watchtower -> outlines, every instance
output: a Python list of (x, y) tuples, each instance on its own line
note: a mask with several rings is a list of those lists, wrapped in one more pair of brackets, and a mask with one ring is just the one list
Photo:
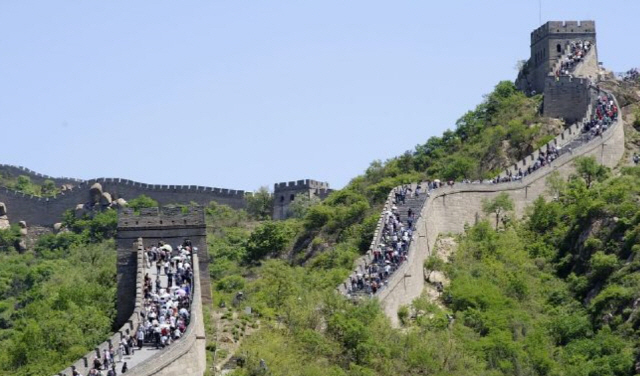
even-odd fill
[(277, 183), (274, 186), (273, 217), (274, 221), (288, 218), (290, 215), (289, 207), (298, 195), (304, 195), (310, 198), (313, 196), (323, 199), (327, 197), (333, 190), (329, 188), (329, 184), (326, 182), (321, 182), (309, 179)]
[(201, 292), (203, 304), (211, 304), (211, 298), (210, 281), (208, 267), (208, 256), (206, 238), (206, 225), (203, 207), (195, 206), (184, 209), (180, 207), (144, 208), (137, 214), (132, 208), (124, 208), (119, 211), (118, 218), (116, 242), (117, 246), (117, 305), (118, 309), (115, 327), (121, 326), (133, 312), (136, 292), (136, 272), (137, 264), (136, 251), (132, 246), (138, 238), (142, 238), (145, 247), (156, 244), (160, 241), (173, 246), (174, 249), (188, 239), (191, 243), (198, 256), (200, 270)]
[[(545, 81), (550, 74), (552, 74), (561, 57), (566, 53), (568, 45), (572, 42), (583, 41), (590, 41), (595, 47), (596, 41), (596, 36), (595, 21), (549, 21), (532, 32), (530, 45), (531, 55), (526, 67), (526, 72), (519, 77), (518, 87), (527, 92), (535, 91), (536, 93), (540, 93), (544, 92), (545, 86)], [(588, 62), (595, 65), (596, 71), (598, 62), (596, 50), (594, 50), (595, 57)]]

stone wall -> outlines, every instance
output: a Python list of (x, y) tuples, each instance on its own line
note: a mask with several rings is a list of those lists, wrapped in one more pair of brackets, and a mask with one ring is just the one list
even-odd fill
[(75, 185), (79, 184), (84, 181), (80, 179), (61, 177), (54, 177), (39, 173), (22, 166), (17, 166), (4, 164), (0, 164), (0, 175), (11, 178), (16, 178), (21, 175), (28, 176), (33, 183), (40, 185), (46, 180), (52, 180), (57, 187), (64, 185)]
[(439, 234), (450, 233), (459, 233), (463, 231), (465, 224), (472, 224), (484, 216), (482, 209), (482, 200), (492, 198), (503, 192), (508, 193), (514, 202), (516, 216), (522, 216), (525, 212), (525, 208), (541, 195), (545, 195), (547, 190), (546, 183), (547, 176), (556, 171), (565, 179), (575, 171), (573, 160), (579, 156), (594, 156), (602, 164), (609, 167), (615, 167), (624, 153), (624, 129), (621, 118), (606, 132), (570, 153), (564, 154), (550, 164), (525, 177), (522, 181), (497, 184), (457, 184), (453, 187), (444, 187), (433, 191), (424, 206), (417, 221), (414, 239), (410, 247), (408, 259), (390, 278), (388, 286), (380, 291), (377, 295), (387, 315), (394, 325), (398, 325), (397, 311), (403, 305), (409, 304), (423, 292), (425, 280), (423, 269), (424, 261), (428, 258)]
[(567, 124), (571, 124), (582, 119), (588, 108), (591, 100), (590, 80), (585, 78), (573, 78), (569, 76), (562, 76), (558, 77), (547, 77), (546, 84), (544, 90), (544, 99), (543, 112), (544, 116), (558, 118), (563, 118)]
[(244, 208), (246, 204), (244, 191), (197, 186), (169, 185), (157, 185), (140, 183), (124, 179), (101, 178), (85, 181), (53, 198), (45, 198), (27, 195), (5, 188), (0, 188), (0, 201), (5, 203), (8, 215), (11, 222), (25, 221), (30, 225), (50, 226), (61, 221), (64, 211), (75, 208), (79, 204), (89, 202), (89, 188), (96, 182), (100, 183), (104, 191), (111, 193), (113, 199), (122, 198), (129, 200), (144, 194), (158, 201), (160, 205), (177, 204), (189, 204), (193, 202), (203, 206), (207, 205), (212, 201), (229, 206), (236, 209)]

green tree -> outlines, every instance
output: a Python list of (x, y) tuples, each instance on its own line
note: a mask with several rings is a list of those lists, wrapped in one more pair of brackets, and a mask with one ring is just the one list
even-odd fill
[(496, 230), (497, 230), (500, 218), (505, 212), (510, 211), (514, 209), (514, 204), (510, 196), (506, 192), (502, 192), (493, 199), (491, 200), (483, 200), (483, 210), (487, 215), (492, 214), (496, 214)]
[(44, 196), (53, 196), (57, 193), (57, 189), (55, 185), (55, 182), (49, 179), (46, 179), (43, 183), (41, 187), (41, 194)]
[(158, 207), (159, 203), (155, 200), (148, 196), (143, 194), (127, 202), (127, 206), (131, 208), (136, 212), (139, 212), (141, 208), (147, 208)]
[(560, 193), (565, 189), (566, 183), (558, 171), (553, 171), (546, 179), (546, 183), (548, 191), (552, 196), (555, 199), (559, 198)]
[(577, 173), (584, 179), (586, 183), (589, 189), (594, 181), (601, 181), (605, 179), (608, 175), (609, 169), (605, 166), (599, 164), (593, 156), (588, 156), (586, 157), (577, 157), (574, 161), (576, 168)]
[(20, 234), (18, 225), (15, 224), (6, 229), (0, 229), (0, 251), (11, 251), (17, 249), (17, 245), (20, 239)]
[(320, 203), (320, 199), (315, 195), (312, 194), (310, 195), (303, 193), (301, 193), (296, 195), (293, 201), (289, 205), (289, 213), (291, 217), (296, 218), (304, 218), (310, 208), (316, 204)]
[(247, 241), (246, 248), (249, 261), (256, 261), (270, 255), (276, 255), (283, 251), (293, 238), (295, 232), (287, 221), (266, 221), (254, 230)]
[(271, 218), (273, 210), (273, 198), (266, 186), (262, 186), (255, 192), (246, 196), (247, 207), (247, 211), (250, 215), (256, 219), (261, 220), (267, 219)]
[(30, 194), (32, 195), (36, 194), (36, 190), (35, 187), (31, 181), (30, 177), (25, 175), (20, 175), (17, 179), (17, 180), (14, 186), (15, 189), (26, 194)]

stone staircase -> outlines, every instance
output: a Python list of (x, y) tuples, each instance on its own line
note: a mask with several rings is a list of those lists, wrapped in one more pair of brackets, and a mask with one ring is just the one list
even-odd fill
[[(383, 220), (386, 212), (391, 210), (395, 206), (395, 211), (400, 217), (400, 221), (407, 225), (409, 216), (409, 209), (413, 214), (412, 228), (414, 229), (422, 210), (428, 196), (428, 185), (425, 181), (421, 183), (413, 183), (394, 188), (390, 193), (384, 206), (370, 248), (365, 261), (356, 266), (356, 269), (353, 274), (361, 273), (365, 275), (369, 266), (375, 263), (373, 256), (373, 250), (377, 249), (381, 243), (384, 224)], [(368, 286), (363, 289), (359, 289), (353, 290), (351, 286), (351, 276), (342, 285), (340, 289), (342, 293), (346, 294), (352, 297), (357, 297), (372, 296), (372, 291)], [(404, 187), (410, 188), (405, 196), (404, 204), (401, 200), (396, 200), (395, 192)], [(402, 264), (393, 265), (390, 274), (383, 282), (377, 291), (381, 291), (386, 287), (388, 280), (393, 274)], [(383, 267), (385, 262), (377, 262), (378, 266)], [(407, 246), (410, 250), (410, 245), (414, 238), (412, 238)], [(417, 191), (418, 186), (420, 186), (419, 194)]]

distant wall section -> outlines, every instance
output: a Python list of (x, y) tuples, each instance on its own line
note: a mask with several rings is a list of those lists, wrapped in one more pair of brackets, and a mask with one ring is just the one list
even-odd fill
[(83, 204), (89, 201), (89, 188), (96, 182), (102, 184), (103, 190), (112, 194), (113, 199), (122, 198), (129, 200), (144, 194), (158, 201), (160, 205), (195, 203), (199, 205), (206, 206), (212, 201), (238, 209), (244, 208), (246, 204), (245, 191), (197, 186), (145, 184), (124, 179), (100, 178), (82, 182), (72, 189), (63, 192), (52, 198), (45, 198), (27, 195), (5, 188), (0, 187), (0, 202), (4, 202), (7, 208), (7, 214), (11, 223), (23, 220), (30, 224), (49, 226), (61, 221), (64, 211), (75, 208), (79, 204)]
[(321, 182), (309, 179), (277, 183), (274, 185), (273, 206), (273, 213), (272, 218), (275, 220), (279, 220), (286, 219), (290, 213), (290, 204), (295, 200), (296, 196), (301, 194), (308, 197), (315, 196), (321, 199), (325, 199), (333, 190), (329, 188), (329, 184), (326, 182)]
[(11, 178), (16, 178), (21, 175), (28, 176), (33, 183), (40, 185), (46, 180), (52, 180), (55, 185), (59, 187), (63, 185), (78, 185), (84, 181), (80, 179), (61, 177), (54, 177), (39, 173), (22, 166), (16, 166), (12, 165), (0, 164), (0, 175)]

